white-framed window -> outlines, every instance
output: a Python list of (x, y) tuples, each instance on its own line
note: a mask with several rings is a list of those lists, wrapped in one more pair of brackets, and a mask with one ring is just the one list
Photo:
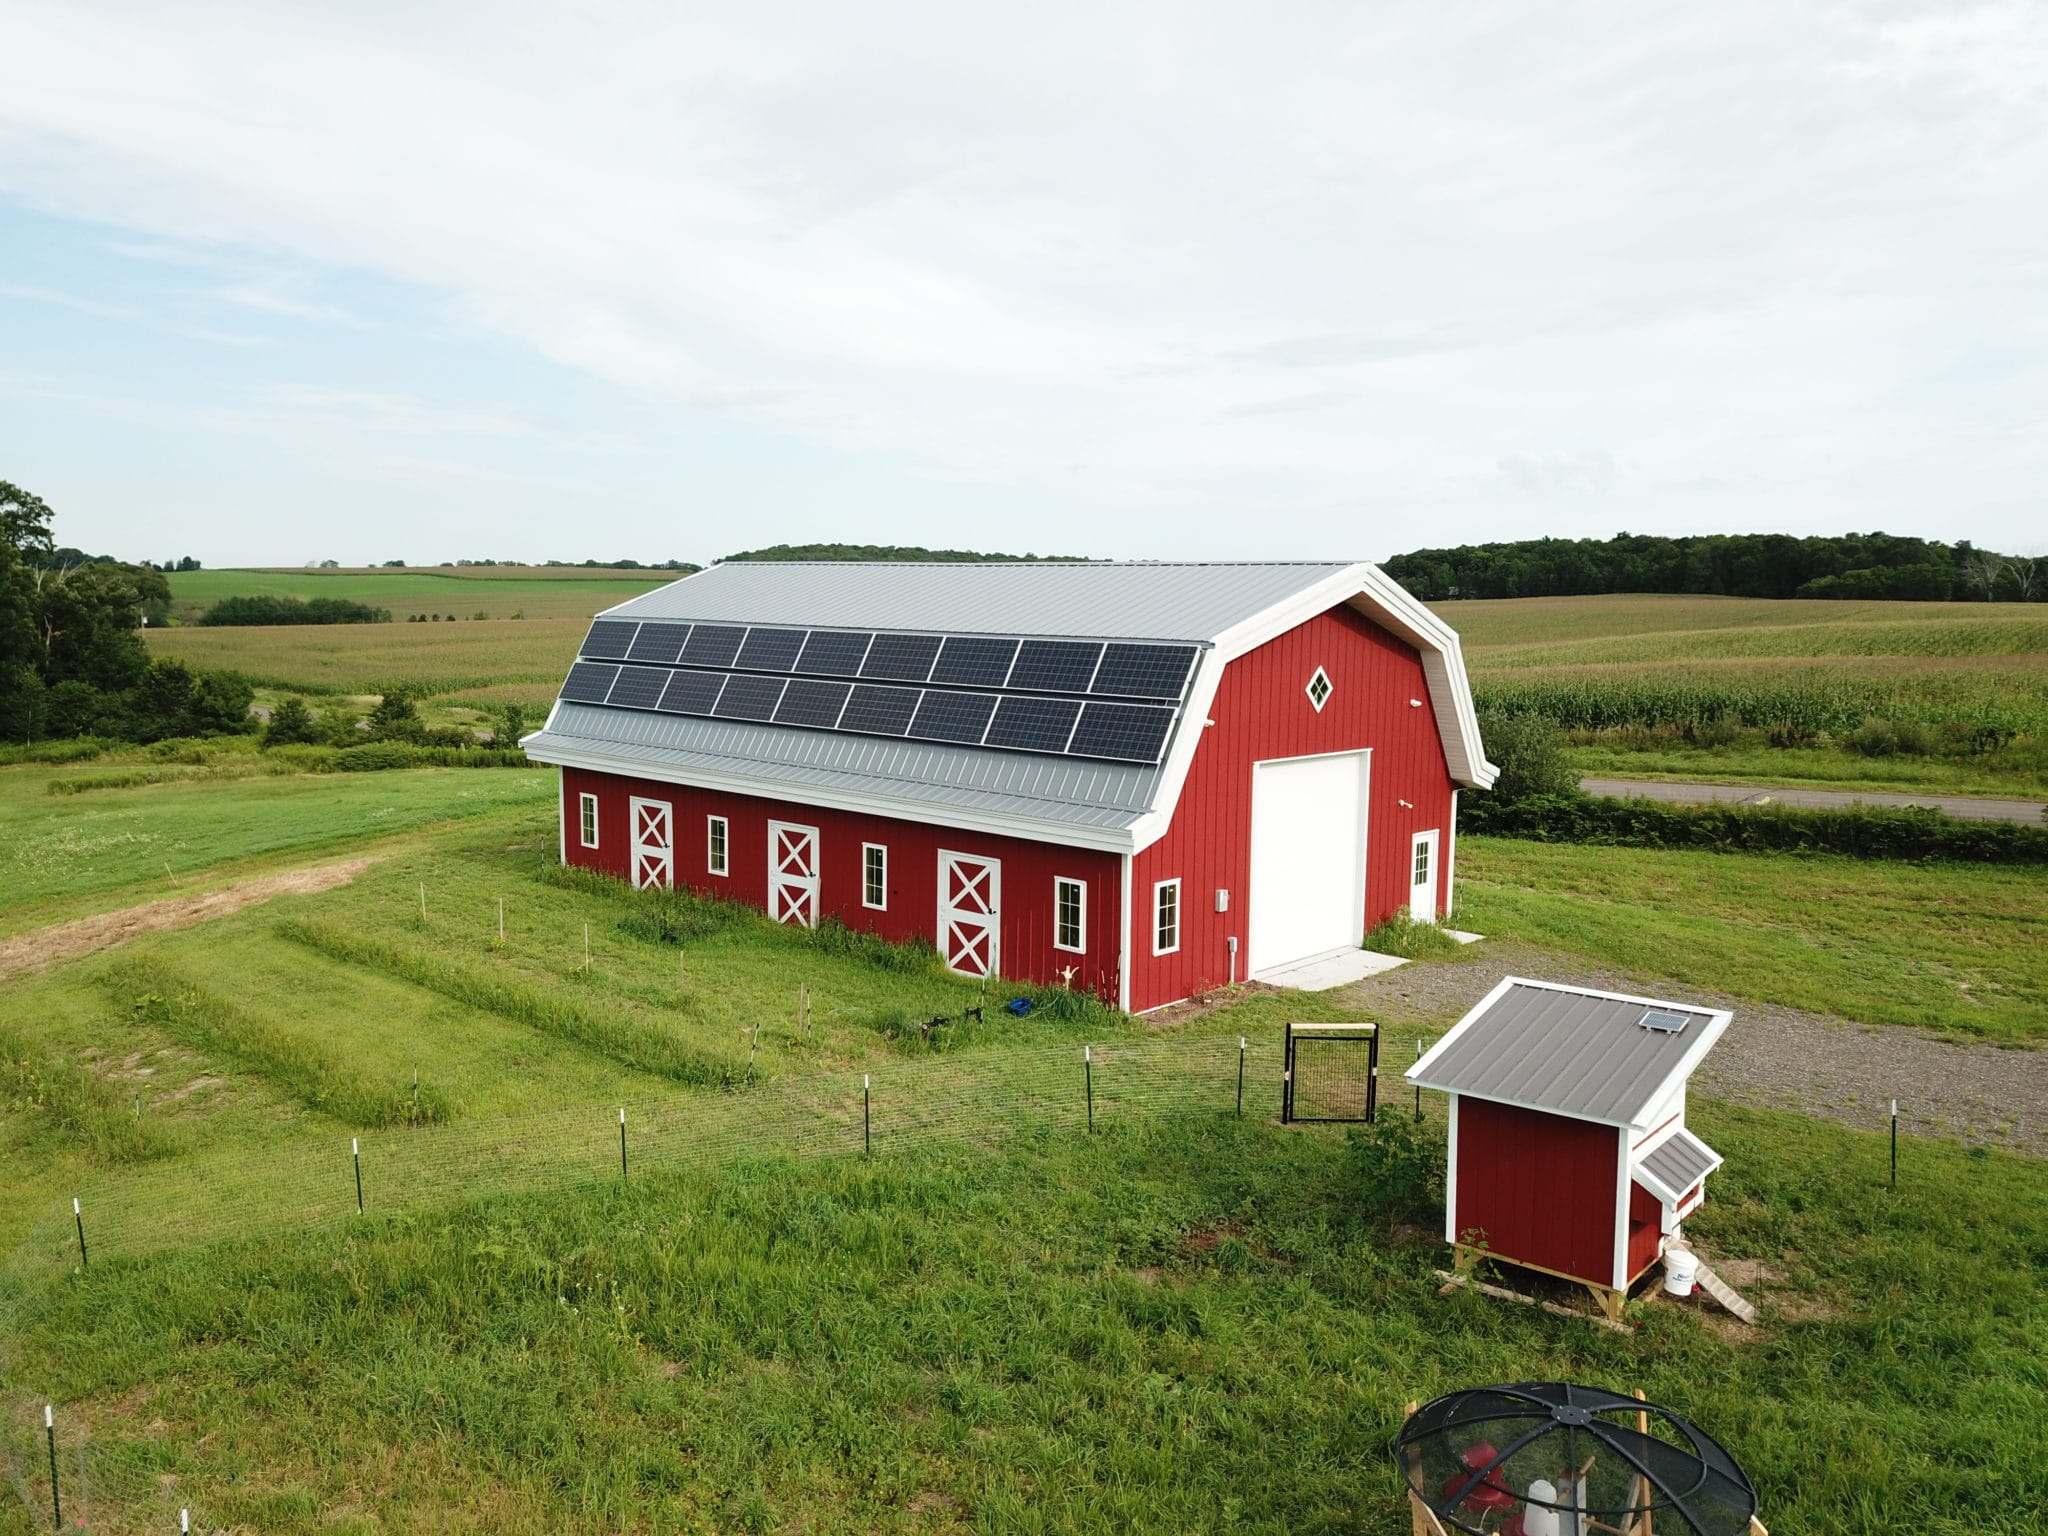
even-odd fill
[(1154, 890), (1154, 937), (1153, 954), (1160, 955), (1176, 952), (1180, 948), (1181, 880), (1176, 878), (1156, 883)]
[(598, 800), (594, 793), (580, 793), (579, 798), (580, 822), (580, 841), (583, 848), (593, 849), (599, 846)]
[(1304, 688), (1316, 712), (1321, 713), (1333, 691), (1333, 685), (1325, 669), (1319, 665)]
[(1055, 883), (1055, 914), (1054, 947), (1062, 952), (1086, 953), (1086, 885), (1083, 880), (1057, 876)]
[(863, 875), (862, 898), (864, 907), (881, 910), (887, 907), (887, 849), (885, 845), (865, 843), (863, 847)]
[(711, 875), (726, 876), (729, 872), (729, 830), (727, 818), (719, 816), (708, 816), (707, 821), (707, 870)]
[(1419, 837), (1414, 840), (1411, 886), (1422, 886), (1428, 884), (1431, 879), (1430, 861), (1432, 844), (1427, 838)]

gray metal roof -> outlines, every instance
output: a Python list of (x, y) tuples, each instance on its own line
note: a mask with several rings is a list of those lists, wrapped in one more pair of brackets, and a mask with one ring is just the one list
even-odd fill
[(1126, 828), (1152, 807), (1162, 768), (812, 731), (780, 726), (640, 712), (562, 702), (544, 731), (524, 739), (526, 750), (545, 761), (597, 757), (646, 766), (652, 777), (667, 778), (677, 773), (710, 774), (759, 781), (763, 795), (800, 787), (900, 800), (906, 815), (928, 814), (933, 807), (1043, 821), (1078, 828)]
[[(1420, 1085), (1613, 1124), (1639, 1124), (1688, 1057), (1704, 1051), (1726, 1019), (1713, 1011), (1513, 979), (1465, 1017), (1405, 1077)], [(1686, 1016), (1686, 1027), (1675, 1034), (1642, 1027), (1643, 1015), (1652, 1008)]]
[(1680, 1128), (1640, 1160), (1636, 1169), (1662, 1187), (1660, 1193), (1674, 1200), (1681, 1197), (1716, 1167), (1721, 1160), (1718, 1154), (1684, 1127)]
[(1347, 563), (929, 563), (737, 562), (718, 565), (608, 609), (607, 616), (835, 628), (1206, 642), (1349, 567)]

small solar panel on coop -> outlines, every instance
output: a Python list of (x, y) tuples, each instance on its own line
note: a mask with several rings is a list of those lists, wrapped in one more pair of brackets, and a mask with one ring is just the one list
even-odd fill
[(677, 661), (691, 632), (691, 625), (651, 622), (642, 623), (627, 655), (628, 660), (666, 665)]
[(757, 628), (749, 629), (737, 661), (739, 667), (752, 670), (786, 672), (791, 670), (804, 646), (806, 631), (798, 629)]
[(994, 694), (926, 690), (907, 733), (921, 739), (970, 744), (979, 742), (998, 701)]
[(1052, 753), (1063, 753), (1081, 707), (1080, 702), (1072, 699), (1009, 695), (1002, 698), (984, 739), (985, 746)]
[(1196, 651), (1193, 647), (1112, 643), (1108, 645), (1089, 692), (1094, 694), (1178, 700)]
[(637, 625), (633, 621), (601, 620), (594, 622), (581, 648), (581, 654), (588, 657), (614, 659), (625, 659)]
[(606, 700), (612, 706), (653, 710), (657, 708), (670, 678), (668, 670), (628, 665), (622, 668)]
[(851, 677), (857, 675), (873, 635), (869, 632), (812, 630), (809, 634), (796, 667), (797, 672), (810, 675)]
[(865, 678), (920, 682), (927, 678), (940, 646), (941, 637), (936, 635), (877, 634), (859, 674)]
[(1157, 762), (1173, 717), (1171, 709), (1149, 706), (1089, 702), (1084, 708), (1068, 748), (1068, 754), (1145, 763)]
[(1025, 640), (1006, 684), (1010, 688), (1054, 692), (1086, 692), (1102, 651), (1101, 643)]
[(931, 682), (980, 687), (1002, 687), (1018, 648), (1017, 640), (966, 636), (950, 636), (946, 640), (930, 676)]
[(908, 727), (920, 697), (920, 690), (856, 684), (839, 722), (840, 730), (895, 736), (901, 736)]
[(679, 670), (673, 673), (659, 706), (661, 712), (693, 715), (711, 715), (726, 680), (725, 674), (703, 671)]
[(745, 634), (743, 627), (699, 624), (694, 629), (680, 659), (691, 664), (718, 667), (730, 666), (736, 656)]
[(579, 661), (572, 666), (559, 696), (564, 700), (581, 703), (602, 703), (621, 669), (615, 665)]
[(778, 678), (734, 675), (729, 678), (713, 712), (717, 717), (753, 720), (767, 720), (771, 718), (785, 686), (785, 680)]
[(829, 729), (836, 724), (849, 694), (851, 684), (803, 678), (794, 678), (789, 682), (774, 716), (775, 723), (790, 725)]
[(1657, 1032), (1674, 1034), (1681, 1033), (1690, 1021), (1690, 1015), (1664, 1010), (1648, 1010), (1639, 1021), (1642, 1027)]

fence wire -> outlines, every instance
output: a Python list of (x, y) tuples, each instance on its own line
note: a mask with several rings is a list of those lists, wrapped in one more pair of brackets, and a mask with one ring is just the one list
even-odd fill
[[(1221, 1037), (1140, 1039), (892, 1059), (883, 1069), (781, 1077), (729, 1090), (623, 1105), (585, 1105), (515, 1118), (349, 1133), (300, 1133), (266, 1148), (230, 1147), (107, 1176), (49, 1210), (0, 1269), (0, 1351), (47, 1287), (89, 1264), (126, 1264), (158, 1254), (428, 1211), (495, 1195), (565, 1190), (768, 1157), (883, 1156), (943, 1143), (996, 1144), (1009, 1135), (1065, 1128), (1078, 1133), (1137, 1117), (1198, 1109), (1271, 1121), (1280, 1114), (1283, 1049), (1277, 1038), (1245, 1043)], [(184, 1509), (192, 1531), (222, 1530), (180, 1494), (176, 1447), (153, 1441), (95, 1442), (60, 1400), (11, 1381), (0, 1353), (0, 1451), (12, 1489), (34, 1520), (53, 1520), (45, 1404), (53, 1403), (63, 1530), (177, 1532)]]

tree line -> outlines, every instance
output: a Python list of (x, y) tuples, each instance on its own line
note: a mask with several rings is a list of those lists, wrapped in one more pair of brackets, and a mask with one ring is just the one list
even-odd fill
[(1771, 533), (1670, 537), (1622, 534), (1607, 540), (1538, 539), (1418, 550), (1388, 559), (1382, 569), (1423, 600), (1657, 593), (1793, 598), (2041, 601), (2048, 598), (2048, 558), (2008, 555), (1972, 546), (1880, 533), (1804, 537)]
[(248, 729), (252, 687), (236, 673), (196, 671), (174, 661), (151, 659), (140, 635), (146, 616), (168, 613), (170, 591), (160, 569), (88, 557), (69, 564), (52, 536), (53, 513), (40, 497), (0, 480), (0, 738), (10, 742), (89, 735), (141, 741)]

